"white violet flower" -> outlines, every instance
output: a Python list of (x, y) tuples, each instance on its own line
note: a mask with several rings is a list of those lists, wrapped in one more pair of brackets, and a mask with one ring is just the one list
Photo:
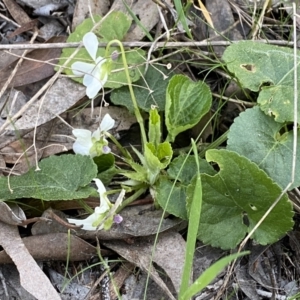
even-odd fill
[(105, 64), (107, 60), (100, 56), (96, 58), (99, 43), (96, 35), (91, 32), (86, 33), (83, 38), (83, 43), (85, 48), (95, 63), (76, 62), (72, 64), (71, 68), (74, 75), (82, 77), (83, 75), (83, 84), (87, 87), (86, 91), (86, 95), (90, 98), (94, 98), (103, 87), (107, 80), (108, 76), (107, 69), (104, 64)]
[(110, 148), (108, 146), (108, 142), (105, 137), (106, 132), (113, 128), (115, 124), (115, 120), (111, 118), (110, 114), (105, 114), (102, 120), (98, 129), (93, 133), (89, 130), (83, 129), (74, 129), (72, 132), (76, 139), (75, 143), (73, 145), (73, 151), (77, 154), (85, 155), (89, 155), (90, 157), (101, 156), (102, 154), (106, 154), (110, 152)]
[(93, 214), (92, 214), (88, 217), (85, 219), (79, 220), (81, 219), (75, 219), (67, 218), (68, 222), (79, 226), (83, 225), (81, 229), (85, 230), (108, 229), (110, 228), (114, 220), (114, 217), (112, 216), (106, 220), (103, 224), (98, 227), (98, 226), (104, 219), (107, 215), (111, 209), (113, 205), (109, 200), (106, 194), (106, 189), (101, 180), (96, 178), (92, 180), (94, 180), (97, 186), (99, 195), (100, 195), (100, 206), (96, 207)]

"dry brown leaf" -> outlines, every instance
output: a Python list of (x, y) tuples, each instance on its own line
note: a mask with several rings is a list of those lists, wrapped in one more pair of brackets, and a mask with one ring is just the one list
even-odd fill
[[(160, 225), (162, 214), (162, 210), (153, 210), (151, 205), (141, 205), (137, 206), (127, 207), (120, 212), (123, 218), (123, 222), (120, 225), (114, 224), (109, 231), (99, 231), (96, 233), (98, 238), (102, 240), (106, 240), (123, 239), (135, 237), (143, 237), (147, 236), (154, 235), (158, 232), (163, 232), (171, 229), (175, 230), (179, 230), (186, 227), (186, 222), (178, 218), (172, 219), (168, 218), (163, 219), (162, 223)], [(95, 232), (89, 231), (78, 230), (77, 235), (85, 239), (90, 239), (95, 237)]]
[(35, 9), (39, 9), (39, 8), (44, 6), (49, 5), (49, 3), (53, 2), (54, 3), (59, 3), (61, 5), (68, 5), (70, 2), (70, 0), (56, 0), (52, 1), (46, 0), (21, 0), (22, 4)]
[(124, 284), (124, 282), (128, 276), (132, 273), (135, 267), (135, 265), (131, 263), (127, 262), (123, 263), (122, 263), (121, 267), (114, 273), (113, 278), (113, 285), (110, 285), (109, 290), (110, 298), (113, 299), (117, 299), (118, 295), (116, 294), (116, 290), (119, 290)]
[[(21, 129), (31, 129), (35, 127), (45, 123), (66, 111), (84, 97), (86, 93), (86, 88), (82, 85), (73, 81), (68, 78), (59, 78), (51, 87), (43, 99), (38, 101), (31, 106), (15, 124), (16, 128)], [(15, 126), (11, 126), (7, 128), (12, 131)]]
[(202, 10), (203, 15), (205, 18), (208, 24), (213, 28), (214, 28), (213, 22), (210, 16), (210, 14), (207, 10), (205, 6), (202, 2), (201, 0), (198, 0), (198, 2), (201, 12)]
[(162, 233), (159, 237), (159, 239), (156, 245), (153, 261), (158, 265), (165, 270), (167, 274), (170, 278), (178, 294), (179, 292), (180, 286), (182, 278), (182, 274), (184, 266), (185, 256), (186, 243), (182, 236), (179, 233), (170, 231), (171, 232)]
[(12, 88), (12, 89), (7, 90), (0, 99), (0, 108), (1, 122), (18, 112), (23, 106), (26, 102), (27, 98), (22, 92)]
[(110, 4), (109, 0), (100, 0), (102, 1), (94, 0), (89, 0), (88, 2), (85, 0), (77, 0), (73, 15), (72, 26), (73, 32), (77, 26), (83, 22), (86, 18), (90, 16), (90, 12), (94, 15), (98, 15), (103, 16), (108, 12)]
[[(209, 12), (213, 23), (215, 28), (208, 28), (209, 37), (215, 41), (236, 40), (242, 40), (243, 38), (237, 28), (234, 26), (235, 22), (232, 11), (230, 5), (227, 0), (221, 1), (216, 0), (206, 1), (206, 8)], [(214, 50), (218, 55), (222, 55), (225, 49), (225, 46), (213, 46)]]
[[(25, 246), (28, 250), (30, 254), (35, 260), (40, 261), (56, 260), (65, 261), (68, 256), (71, 261), (81, 261), (88, 260), (93, 256), (97, 255), (97, 251), (95, 247), (81, 239), (73, 235), (69, 235), (66, 233), (49, 233), (49, 234), (33, 236), (26, 237), (22, 239)], [(5, 251), (0, 251), (0, 264), (7, 263), (12, 263), (12, 261)], [(110, 251), (106, 250), (102, 250), (102, 255), (107, 256)]]
[(31, 294), (39, 300), (51, 299), (52, 300), (61, 300), (58, 294), (47, 277), (43, 272), (29, 253), (22, 240), (19, 234), (17, 226), (6, 224), (2, 222), (0, 224), (0, 244), (16, 265), (19, 272), (20, 276), (21, 285)]
[[(132, 11), (138, 18), (141, 22), (146, 30), (150, 31), (156, 25), (159, 20), (159, 15), (158, 10), (154, 1), (150, 0), (136, 1), (126, 0), (127, 5), (129, 6)], [(139, 41), (146, 35), (139, 25), (134, 22), (133, 23), (125, 39), (127, 41)], [(121, 11), (127, 14), (131, 18), (123, 2), (124, 0), (115, 0), (110, 10), (111, 11)]]
[(38, 25), (39, 21), (38, 19), (35, 19), (31, 21), (22, 25), (22, 26), (18, 28), (12, 33), (7, 36), (8, 39), (10, 39), (24, 32), (26, 32), (33, 29), (34, 28)]
[[(27, 84), (36, 82), (48, 77), (54, 74), (54, 66), (61, 52), (61, 49), (38, 49), (30, 52), (26, 57), (21, 67), (9, 85), (9, 87), (16, 86), (22, 86)], [(17, 62), (11, 64), (0, 70), (0, 89), (9, 77)], [(58, 37), (54, 37), (48, 40), (47, 43), (64, 42), (66, 39), (66, 37), (60, 36)]]
[(11, 225), (18, 225), (22, 224), (22, 221), (27, 219), (26, 218), (25, 214), (23, 211), (17, 204), (12, 203), (9, 205), (2, 201), (1, 203), (0, 201), (0, 210), (1, 212), (0, 217), (0, 221)]
[(148, 271), (151, 267), (150, 274), (151, 278), (160, 286), (171, 299), (175, 299), (171, 292), (168, 289), (158, 274), (152, 263), (153, 261), (163, 268), (172, 281), (177, 293), (179, 292), (180, 284), (184, 265), (185, 251), (185, 242), (181, 236), (181, 235), (175, 232), (170, 231), (159, 235), (152, 262), (151, 260), (154, 242), (155, 237), (146, 239), (144, 238), (136, 239), (134, 244), (128, 244), (122, 241), (116, 241), (104, 242), (104, 245), (118, 253), (122, 257), (134, 264), (143, 270)]
[(24, 50), (20, 49), (15, 50), (15, 49), (9, 51), (3, 50), (0, 51), (0, 70), (6, 67), (14, 62), (19, 59), (19, 57), (23, 54)]
[(4, 3), (9, 12), (13, 18), (17, 23), (21, 25), (31, 22), (31, 20), (28, 16), (26, 12), (17, 4), (15, 0), (3, 0)]

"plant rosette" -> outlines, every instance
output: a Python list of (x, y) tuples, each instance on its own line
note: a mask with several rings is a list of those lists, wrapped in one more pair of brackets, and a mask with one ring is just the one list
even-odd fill
[(74, 129), (72, 132), (76, 139), (75, 143), (73, 145), (73, 151), (77, 154), (88, 155), (92, 158), (97, 156), (101, 156), (103, 154), (108, 154), (111, 150), (108, 145), (107, 139), (105, 138), (106, 132), (113, 128), (115, 124), (115, 120), (111, 118), (110, 114), (106, 114), (103, 118), (98, 129), (93, 133), (89, 130), (85, 129)]

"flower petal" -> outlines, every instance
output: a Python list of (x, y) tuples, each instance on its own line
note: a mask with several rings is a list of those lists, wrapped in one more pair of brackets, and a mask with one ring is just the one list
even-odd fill
[(93, 64), (82, 62), (76, 62), (72, 64), (71, 68), (74, 75), (79, 76), (83, 76), (87, 74), (91, 74), (93, 71), (95, 67), (95, 64)]
[(77, 138), (73, 145), (73, 151), (77, 154), (86, 155), (90, 155), (90, 149), (93, 145), (91, 137), (92, 134), (91, 131), (83, 129), (74, 129), (72, 132), (75, 137)]
[(104, 185), (100, 179), (96, 178), (93, 179), (93, 180), (95, 183), (97, 187), (97, 190), (100, 196), (100, 197), (106, 193), (106, 189)]
[(73, 145), (73, 149), (74, 153), (84, 155), (88, 155), (89, 157), (90, 153), (90, 147), (87, 145), (82, 145), (81, 143), (75, 142)]
[(83, 84), (87, 87), (92, 84), (93, 84), (94, 80), (95, 82), (96, 80), (95, 76), (91, 73), (92, 74), (85, 74), (83, 80)]
[(109, 211), (112, 205), (108, 198), (106, 194), (106, 189), (101, 180), (97, 178), (94, 178), (93, 181), (95, 181), (96, 184), (98, 189), (97, 190), (100, 196), (100, 207), (98, 208), (99, 212), (103, 213), (104, 212)]
[(99, 43), (97, 37), (94, 33), (90, 32), (86, 33), (83, 38), (83, 43), (86, 49), (93, 60), (96, 61), (96, 56), (98, 48)]
[(101, 82), (97, 79), (93, 80), (88, 86), (87, 84), (86, 94), (90, 99), (94, 98), (102, 88), (103, 86)]
[(95, 214), (96, 212), (99, 216), (102, 215), (103, 215), (103, 219), (104, 218), (106, 213), (110, 210), (109, 206), (99, 206), (101, 207), (96, 207), (95, 210)]
[(105, 115), (102, 120), (100, 124), (100, 130), (103, 131), (107, 131), (113, 128), (115, 124), (115, 120), (112, 118), (111, 117), (109, 114), (105, 114)]
[(74, 129), (72, 132), (72, 133), (76, 138), (85, 139), (91, 139), (92, 134), (90, 130), (84, 129)]
[(97, 130), (93, 132), (92, 136), (93, 140), (99, 141), (101, 137), (101, 133), (100, 128), (97, 128)]
[[(73, 219), (69, 218), (67, 219), (69, 223), (72, 223), (79, 226), (83, 225), (84, 226), (80, 229), (87, 230), (96, 230), (97, 227), (93, 226), (92, 224), (97, 221), (98, 221), (99, 217), (100, 216), (96, 213), (94, 213), (85, 219), (77, 220), (79, 219)], [(102, 229), (103, 227), (104, 226), (100, 226), (99, 229)]]

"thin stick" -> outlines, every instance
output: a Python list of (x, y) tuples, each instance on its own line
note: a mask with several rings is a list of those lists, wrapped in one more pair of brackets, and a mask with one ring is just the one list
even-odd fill
[[(26, 50), (33, 49), (51, 49), (57, 48), (57, 49), (82, 47), (82, 42), (73, 42), (71, 43), (53, 43), (31, 44), (12, 44), (0, 45), (0, 50), (11, 50), (22, 49)], [(219, 46), (227, 46), (240, 41), (214, 41), (205, 40), (197, 42), (160, 42), (156, 43), (156, 49), (161, 48), (166, 48), (191, 47), (196, 47)], [(278, 45), (293, 47), (295, 41), (291, 42), (282, 40), (269, 40), (263, 39), (261, 40), (256, 40), (256, 42)], [(148, 48), (152, 47), (153, 43), (151, 42), (123, 42), (123, 47), (141, 47)], [(99, 48), (105, 48), (108, 43), (99, 43)], [(110, 46), (115, 46), (118, 44), (114, 44)]]

